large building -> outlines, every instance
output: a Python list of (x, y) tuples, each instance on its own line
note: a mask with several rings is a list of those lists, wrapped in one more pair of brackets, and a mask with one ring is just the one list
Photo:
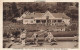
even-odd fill
[[(45, 13), (36, 13), (36, 12), (31, 13), (27, 11), (27, 12), (24, 12), (20, 18), (17, 18), (17, 20), (22, 20), (23, 21), (23, 24), (45, 24), (45, 25), (51, 25), (52, 27), (55, 27), (54, 29), (54, 31), (65, 31), (65, 27), (63, 25), (70, 25), (70, 17), (67, 16), (67, 15), (65, 15), (64, 13), (51, 13), (52, 12), (46, 11)], [(58, 27), (58, 26), (60, 26)], [(56, 27), (55, 26), (56, 26)], [(51, 28), (50, 28), (51, 29)], [(52, 29), (53, 29), (53, 28)]]
[(44, 12), (46, 13), (38, 13), (32, 12), (34, 13), (27, 12), (23, 13), (23, 15), (19, 18), (16, 20), (23, 20), (23, 24), (48, 24), (53, 25), (58, 24), (62, 23), (61, 24), (63, 23), (67, 25), (71, 24), (70, 23), (70, 17), (69, 17), (63, 13), (52, 13), (48, 11)]

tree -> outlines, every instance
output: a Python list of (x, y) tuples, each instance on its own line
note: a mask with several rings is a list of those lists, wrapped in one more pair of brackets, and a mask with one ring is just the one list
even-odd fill
[(3, 10), (3, 20), (6, 20), (6, 10)]
[(78, 2), (77, 2), (75, 6), (78, 8), (78, 4), (79, 6)]
[(24, 9), (24, 12), (28, 10), (27, 9), (25, 5), (23, 9)]
[(29, 9), (30, 12), (33, 12), (32, 6), (30, 6)]
[(13, 18), (15, 17), (19, 17), (19, 13), (15, 2), (14, 3), (13, 1), (12, 6)]

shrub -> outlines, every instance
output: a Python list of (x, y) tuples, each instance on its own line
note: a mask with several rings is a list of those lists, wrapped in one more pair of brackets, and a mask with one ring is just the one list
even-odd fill
[(17, 22), (16, 19), (12, 19), (12, 22), (15, 23)]

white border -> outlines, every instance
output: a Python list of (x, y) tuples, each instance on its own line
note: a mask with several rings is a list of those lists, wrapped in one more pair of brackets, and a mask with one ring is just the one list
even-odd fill
[[(3, 42), (2, 41), (3, 41), (3, 2), (33, 2), (37, 0), (3, 0), (2, 1), (0, 0), (0, 50), (3, 50)], [(79, 0), (45, 0), (45, 2), (79, 2)], [(6, 49), (6, 48), (4, 50), (17, 50), (17, 49)], [(79, 50), (79, 49), (70, 49), (68, 48), (68, 50)], [(30, 49), (19, 49), (19, 50), (30, 50)], [(79, 12), (80, 12), (80, 5), (79, 5)], [(40, 50), (47, 50), (45, 48)], [(32, 50), (35, 50), (35, 49), (32, 49)], [(80, 42), (79, 45), (80, 45)], [(80, 31), (79, 32), (80, 33)], [(80, 13), (79, 13), (80, 14)], [(80, 19), (80, 18), (79, 19)], [(80, 23), (80, 22), (79, 22)], [(79, 25), (80, 26), (80, 25)], [(79, 27), (80, 28), (80, 27)], [(79, 34), (80, 35), (80, 34)], [(80, 38), (80, 37), (79, 37)], [(80, 39), (79, 40), (80, 40)]]

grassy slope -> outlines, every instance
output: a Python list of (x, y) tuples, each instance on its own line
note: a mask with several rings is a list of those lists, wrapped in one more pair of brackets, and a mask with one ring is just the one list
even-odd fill
[[(34, 26), (29, 25), (25, 25), (16, 23), (13, 23), (9, 21), (4, 21), (3, 26), (3, 31), (4, 33), (8, 32), (12, 32), (11, 33), (16, 31), (17, 29), (18, 27), (18, 29), (23, 28), (28, 29), (26, 30), (30, 30), (33, 29), (31, 30), (35, 29), (44, 28), (42, 27), (37, 28), (37, 26), (33, 25)], [(53, 32), (51, 33), (55, 36), (62, 37), (63, 36), (64, 37), (68, 36), (67, 37), (73, 36), (78, 33), (77, 29), (76, 31), (71, 31), (59, 32)], [(30, 36), (35, 32), (30, 32), (29, 31), (28, 36)], [(11, 30), (10, 27), (10, 25), (12, 29), (13, 28), (16, 30)]]

